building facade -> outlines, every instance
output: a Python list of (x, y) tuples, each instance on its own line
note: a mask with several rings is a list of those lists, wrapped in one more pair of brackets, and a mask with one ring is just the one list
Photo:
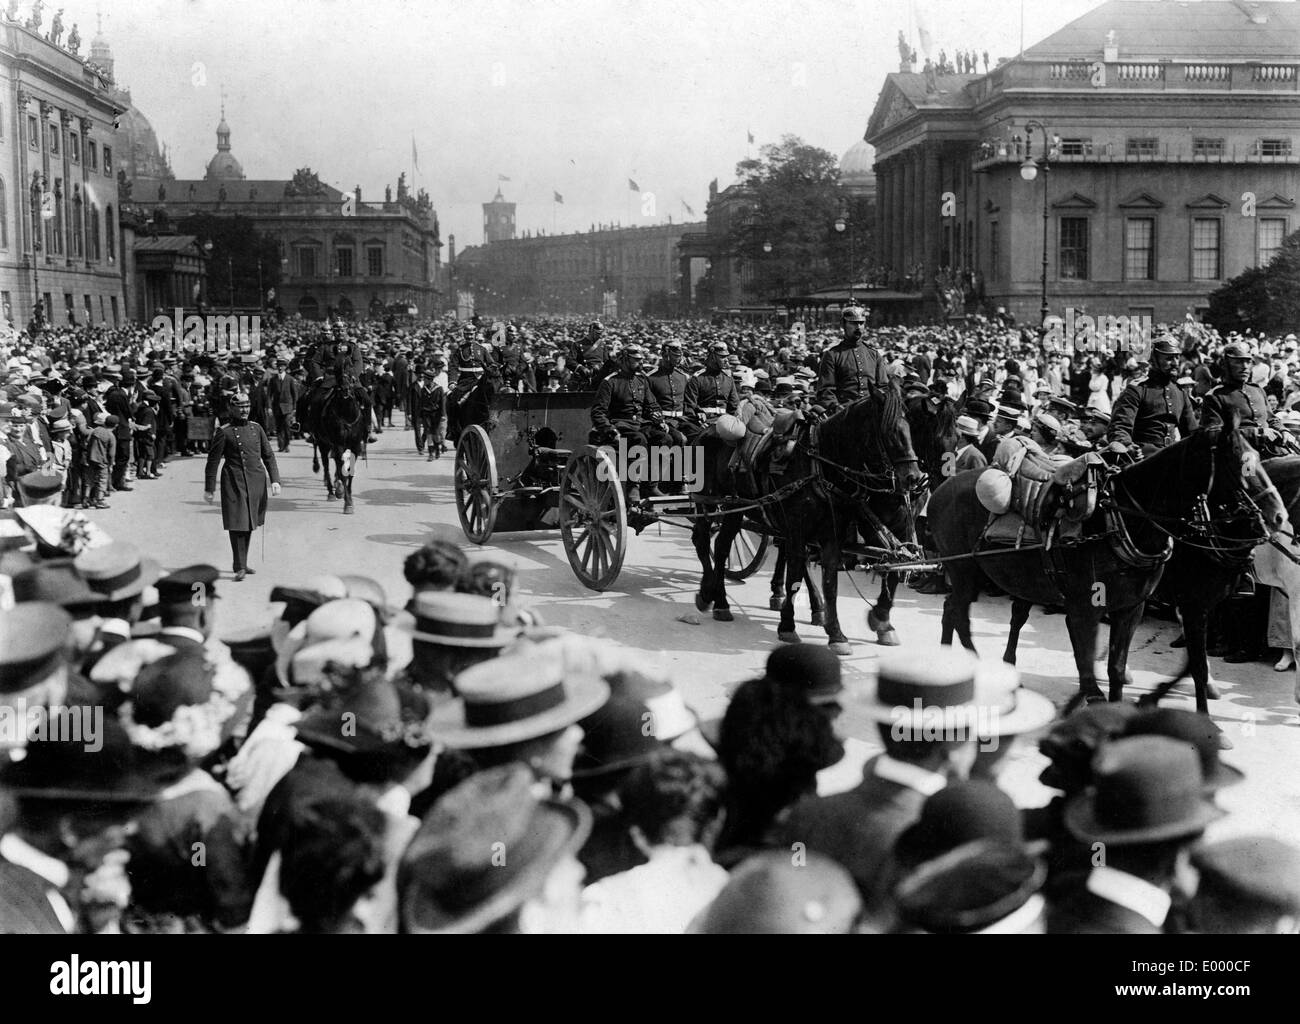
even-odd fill
[(124, 277), (120, 249), (115, 153), (119, 143), (114, 121), (121, 113), (110, 79), (77, 53), (41, 34), (37, 27), (6, 20), (0, 23), (0, 299), (5, 317), (16, 328), (23, 329), (33, 317), (38, 301), (47, 322), (116, 325), (126, 317)]
[(499, 186), (493, 201), (482, 204), (484, 220), (484, 244), (515, 239), (515, 222), (516, 204), (507, 202), (503, 197)]
[(501, 239), (460, 252), (451, 268), (451, 289), (472, 292), (477, 309), (488, 314), (633, 314), (647, 312), (669, 316), (678, 309), (679, 268), (678, 245), (685, 234), (703, 224), (670, 224), (641, 227), (594, 227), (588, 232)]
[(1157, 3), (1111, 0), (986, 74), (942, 75), (904, 71), (888, 75), (864, 136), (876, 149), (878, 259), (897, 278), (924, 280), (931, 308), (952, 313), (1002, 307), (1023, 323), (1040, 323), (1044, 250), (1049, 313), (1149, 317), (1174, 322), (1207, 306), (1207, 296), (1226, 280), (1269, 259), (1286, 235), (1299, 227), (1295, 205), (1300, 186), (1300, 11), (1294, 3), (1235, 2)]

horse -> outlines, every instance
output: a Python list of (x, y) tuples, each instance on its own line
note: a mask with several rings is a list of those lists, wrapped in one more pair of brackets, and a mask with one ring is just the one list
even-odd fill
[[(884, 546), (896, 546), (893, 536), (911, 535), (910, 513), (906, 497), (920, 475), (900, 394), (888, 386), (848, 404), (813, 428), (805, 424), (785, 469), (776, 477), (764, 473), (762, 484), (728, 470), (729, 447), (717, 438), (705, 436), (705, 493), (728, 494), (759, 503), (766, 527), (780, 538), (785, 560), (785, 593), (777, 637), (785, 643), (801, 642), (794, 625), (793, 596), (807, 572), (809, 542), (818, 546), (825, 602), (823, 626), (832, 652), (847, 656), (852, 650), (839, 625), (837, 610), (838, 579), (844, 546), (859, 525), (868, 526)], [(700, 612), (711, 610), (716, 621), (732, 621), (726, 595), (724, 568), (728, 552), (744, 521), (744, 511), (728, 512), (723, 508), (710, 551), (711, 520), (697, 517), (691, 537), (703, 571), (695, 602)], [(889, 619), (896, 574), (886, 574), (878, 601), (869, 614), (869, 624), (883, 644), (897, 644), (897, 636)]]
[[(918, 499), (917, 535), (923, 546), (929, 547), (924, 506), (929, 494), (953, 471), (953, 460), (950, 456), (956, 451), (958, 438), (956, 430), (957, 402), (948, 395), (929, 394), (906, 399), (904, 403), (910, 434), (921, 470), (925, 475), (926, 487)], [(777, 543), (775, 564), (771, 581), (770, 610), (780, 611), (784, 603), (784, 579), (786, 560), (784, 547)], [(810, 625), (822, 626), (824, 622), (824, 607), (821, 592), (807, 571), (805, 577), (811, 613)], [(886, 607), (891, 607), (900, 576), (897, 572), (888, 572), (882, 581), (887, 593)], [(897, 643), (896, 635), (892, 637), (886, 632), (878, 631), (878, 638), (883, 645), (890, 646)]]
[[(313, 458), (313, 472), (323, 469), (327, 500), (344, 499), (344, 514), (353, 514), (352, 484), (357, 458), (365, 456), (369, 428), (370, 410), (358, 398), (354, 390), (344, 379), (342, 369), (335, 370), (335, 384), (316, 414), (314, 422), (310, 424)], [(330, 459), (335, 465), (335, 480), (331, 482)]]
[[(1190, 675), (1194, 681), (1198, 711), (1208, 714), (1208, 700), (1219, 697), (1210, 681), (1206, 651), (1207, 621), (1214, 608), (1228, 597), (1241, 574), (1253, 567), (1260, 582), (1296, 596), (1288, 602), (1293, 654), (1300, 645), (1300, 551), (1292, 537), (1289, 544), (1268, 544), (1272, 536), (1246, 503), (1231, 515), (1215, 514), (1212, 522), (1204, 522), (1195, 539), (1181, 537), (1176, 543), (1162, 589), (1167, 589), (1180, 613), (1188, 658), (1179, 673), (1139, 699), (1139, 705), (1156, 705), (1178, 682)], [(1292, 523), (1300, 509), (1300, 456), (1293, 455), (1263, 460), (1262, 467), (1287, 508)], [(1300, 704), (1300, 668), (1296, 671), (1295, 700)]]
[(1174, 541), (1192, 532), (1191, 520), (1238, 508), (1245, 497), (1254, 505), (1270, 530), (1277, 530), (1285, 520), (1285, 508), (1235, 419), (1222, 427), (1205, 428), (1135, 464), (1114, 472), (1097, 510), (1083, 525), (1083, 538), (1076, 544), (1055, 544), (1048, 550), (985, 549), (980, 546), (989, 516), (975, 494), (975, 484), (983, 470), (971, 470), (952, 477), (933, 494), (929, 507), (932, 533), (953, 590), (945, 599), (941, 643), (951, 644), (954, 630), (965, 647), (973, 651), (969, 610), (984, 580), (991, 580), (1013, 597), (1012, 622), (1004, 660), (1014, 664), (1019, 633), (1032, 604), (1063, 605), (1079, 678), (1079, 691), (1068, 706), (1104, 699), (1093, 670), (1102, 612), (1109, 613), (1111, 628), (1108, 655), (1109, 700), (1122, 700), (1128, 653), (1134, 631), (1172, 553)]

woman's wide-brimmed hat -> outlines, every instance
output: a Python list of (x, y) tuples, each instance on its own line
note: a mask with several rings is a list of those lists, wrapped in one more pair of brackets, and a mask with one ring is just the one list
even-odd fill
[(574, 725), (604, 705), (610, 694), (610, 686), (596, 675), (569, 672), (559, 652), (539, 643), (527, 653), (508, 654), (467, 668), (454, 679), (458, 698), (436, 708), (430, 721), (435, 737), (449, 747), (463, 749), (496, 747), (538, 738)]

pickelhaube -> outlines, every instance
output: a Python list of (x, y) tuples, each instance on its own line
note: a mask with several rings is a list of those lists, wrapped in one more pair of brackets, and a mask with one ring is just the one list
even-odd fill
[(864, 309), (859, 306), (847, 306), (842, 313), (842, 321), (847, 322), (853, 322), (866, 323), (866, 314)]

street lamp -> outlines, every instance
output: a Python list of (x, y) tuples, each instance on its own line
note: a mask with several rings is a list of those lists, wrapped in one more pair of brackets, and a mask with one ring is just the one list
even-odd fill
[(773, 250), (773, 246), (771, 241), (765, 241), (762, 246), (762, 249), (765, 254), (770, 254)]
[[(1049, 311), (1047, 295), (1048, 246), (1049, 211), (1047, 189), (1047, 174), (1050, 170), (1050, 159), (1054, 152), (1049, 147), (1049, 140), (1046, 128), (1039, 120), (1029, 120), (1025, 126), (1025, 159), (1020, 168), (1020, 176), (1027, 182), (1033, 182), (1042, 170), (1043, 192), (1041, 282), (1040, 322), (1041, 330), (1046, 332), (1046, 321)], [(1036, 129), (1042, 136), (1042, 161), (1036, 161), (1032, 155), (1032, 134)], [(1059, 136), (1052, 136), (1052, 144), (1059, 144)]]
[(854, 302), (854, 282), (855, 252), (854, 226), (851, 218), (842, 213), (834, 222), (835, 230), (843, 235), (847, 228), (849, 235), (850, 257), (848, 298), (850, 302)]
[[(203, 243), (203, 248), (208, 257), (210, 257), (214, 248), (214, 243), (210, 240), (208, 240)], [(206, 289), (208, 293), (206, 297), (209, 303), (211, 298), (210, 289)], [(200, 312), (203, 312), (204, 303), (200, 302)], [(206, 283), (206, 274), (205, 276), (205, 285)]]

